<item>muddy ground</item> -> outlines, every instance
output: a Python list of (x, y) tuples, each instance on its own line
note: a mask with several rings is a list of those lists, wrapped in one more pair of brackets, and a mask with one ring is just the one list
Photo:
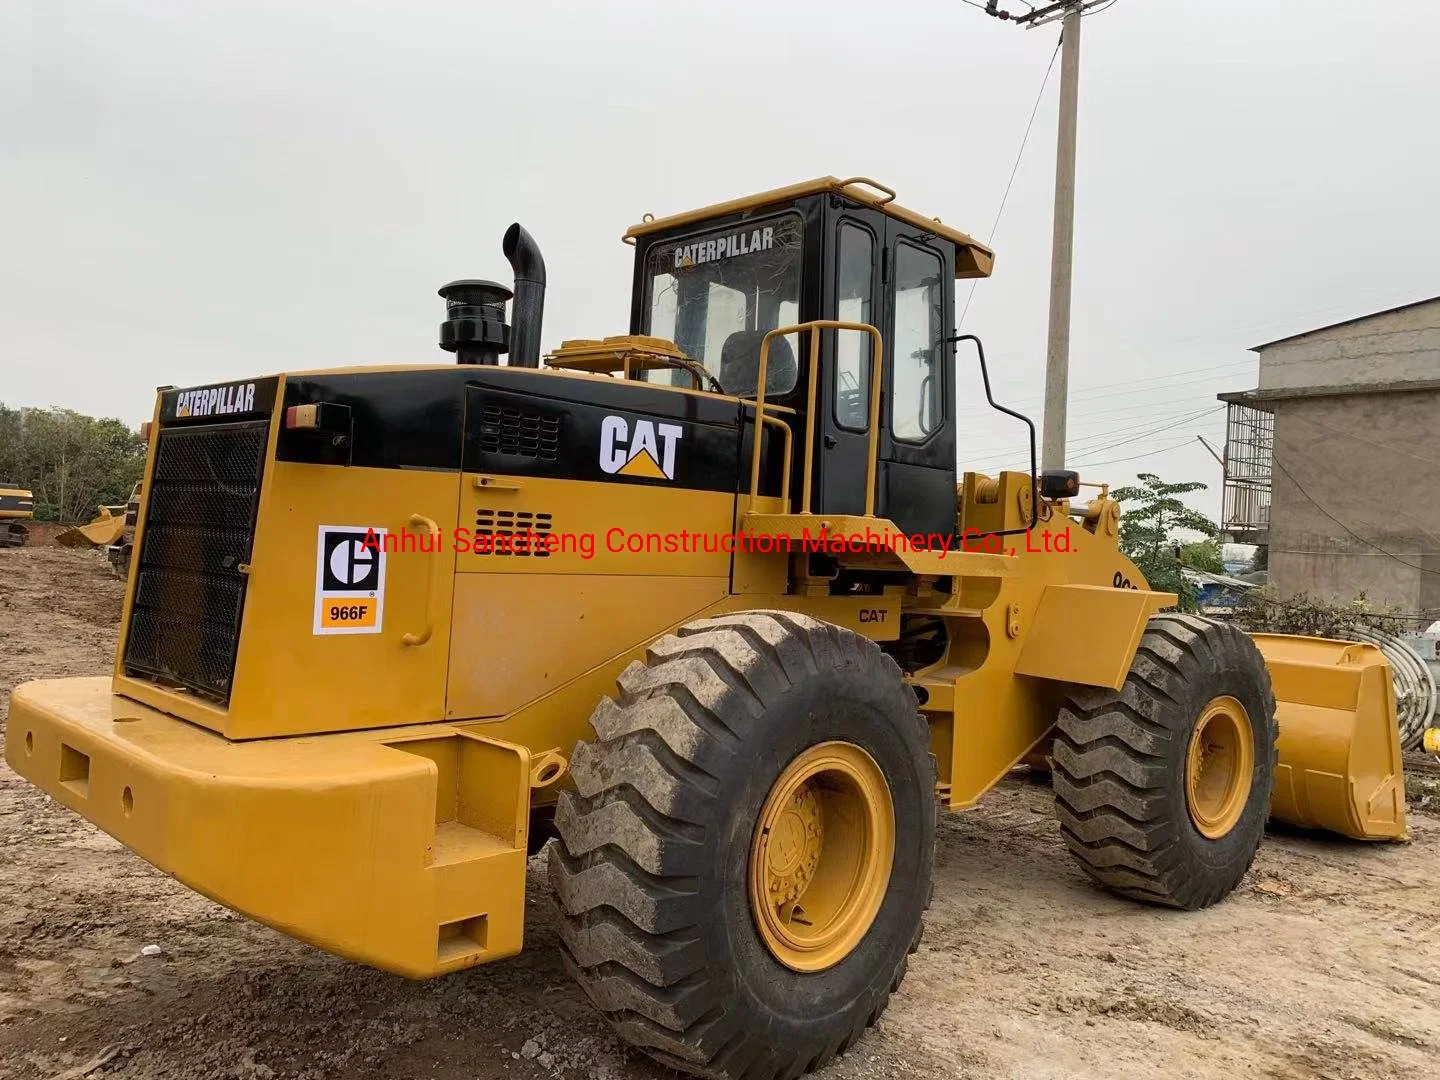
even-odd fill
[[(1440, 819), (1412, 802), (1412, 844), (1380, 847), (1293, 834), (1272, 834), (1238, 893), (1218, 907), (1194, 915), (1155, 911), (1096, 890), (1070, 862), (1049, 811), (1048, 789), (1020, 778), (995, 791), (978, 811), (943, 817), (937, 850), (935, 902), (907, 980), (878, 1026), (822, 1077), (1125, 1077), (1418, 1078), (1440, 1076)], [(675, 1075), (624, 1049), (597, 1018), (560, 967), (540, 861), (532, 862), (526, 952), (518, 958), (420, 985), (331, 958), (219, 908), (164, 876), (0, 766), (0, 1078), (166, 1080), (298, 1078), (346, 1080), (669, 1077)], [(122, 591), (102, 556), (41, 546), (0, 553), (0, 692), (27, 678), (106, 672), (111, 662)]]

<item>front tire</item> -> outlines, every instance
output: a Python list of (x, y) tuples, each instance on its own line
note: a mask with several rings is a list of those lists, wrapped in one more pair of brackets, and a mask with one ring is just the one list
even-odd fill
[(1084, 687), (1074, 692), (1061, 710), (1053, 750), (1056, 811), (1067, 846), (1090, 877), (1111, 890), (1140, 901), (1191, 910), (1209, 906), (1231, 893), (1249, 868), (1260, 843), (1268, 814), (1276, 756), (1275, 703), (1268, 672), (1253, 640), (1234, 626), (1193, 616), (1164, 613), (1151, 618), (1121, 692)]
[(674, 1068), (718, 1078), (796, 1077), (829, 1061), (878, 1018), (903, 977), (929, 898), (936, 811), (935, 774), (926, 725), (898, 668), (873, 642), (841, 628), (794, 613), (756, 612), (696, 621), (659, 640), (619, 677), (620, 697), (602, 701), (590, 720), (598, 739), (578, 744), (571, 762), (576, 792), (561, 794), (547, 864), (560, 912), (564, 957), (583, 990), (627, 1041)]

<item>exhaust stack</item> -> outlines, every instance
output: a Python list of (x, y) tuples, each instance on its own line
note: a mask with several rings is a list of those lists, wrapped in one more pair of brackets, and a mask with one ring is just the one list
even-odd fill
[(512, 308), (513, 329), (511, 334), (509, 366), (535, 368), (539, 366), (540, 344), (546, 282), (545, 265), (538, 246), (531, 235), (518, 223), (513, 223), (504, 235), (502, 249), (514, 272), (514, 300)]

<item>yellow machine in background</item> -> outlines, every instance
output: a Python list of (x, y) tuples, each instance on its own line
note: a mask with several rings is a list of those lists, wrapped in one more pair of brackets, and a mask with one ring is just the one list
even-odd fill
[(33, 518), (33, 496), (31, 491), (17, 484), (0, 481), (0, 546), (23, 546), (28, 540), (28, 530), (19, 522)]
[(522, 948), (526, 858), (544, 845), (568, 966), (623, 1037), (674, 1067), (721, 1078), (796, 1075), (841, 1053), (881, 1012), (902, 978), (929, 902), (936, 808), (968, 808), (1027, 754), (1052, 762), (1060, 829), (1082, 868), (1104, 886), (1151, 903), (1197, 909), (1228, 895), (1250, 866), (1268, 815), (1371, 839), (1404, 836), (1404, 800), (1391, 687), (1380, 652), (1368, 645), (1246, 635), (1232, 626), (1172, 612), (1118, 548), (1118, 503), (1071, 472), (955, 475), (957, 352), (981, 345), (953, 332), (955, 280), (989, 275), (994, 255), (960, 230), (896, 205), (894, 192), (871, 181), (825, 178), (632, 227), (636, 256), (629, 333), (565, 343), (539, 365), (545, 266), (529, 233), (513, 225), (503, 242), (516, 287), (471, 279), (446, 285), (441, 341), (457, 364), (313, 370), (161, 392), (156, 403), (114, 676), (24, 683), (13, 694), (5, 756), (16, 771), (199, 892), (326, 950), (418, 978), (507, 957)]
[(61, 546), (76, 548), (107, 547), (121, 537), (125, 528), (125, 506), (97, 506), (97, 515), (87, 524), (66, 529), (55, 536), (55, 543)]

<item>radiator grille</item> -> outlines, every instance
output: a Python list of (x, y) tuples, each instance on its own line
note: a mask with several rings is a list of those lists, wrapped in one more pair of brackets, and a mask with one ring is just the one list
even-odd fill
[(547, 545), (554, 543), (548, 539), (552, 534), (552, 514), (480, 508), (476, 514), (474, 553), (483, 556), (496, 556), (549, 557), (551, 551)]
[(479, 433), (479, 444), (482, 452), (531, 458), (543, 462), (554, 462), (557, 457), (560, 418), (512, 406), (486, 401), (483, 405)]
[(228, 701), (233, 678), (247, 578), (238, 568), (250, 560), (268, 432), (268, 420), (162, 429), (158, 437), (155, 462), (148, 491), (145, 529), (138, 539), (138, 567), (124, 660), (127, 674), (146, 675), (184, 687), (221, 704)]

